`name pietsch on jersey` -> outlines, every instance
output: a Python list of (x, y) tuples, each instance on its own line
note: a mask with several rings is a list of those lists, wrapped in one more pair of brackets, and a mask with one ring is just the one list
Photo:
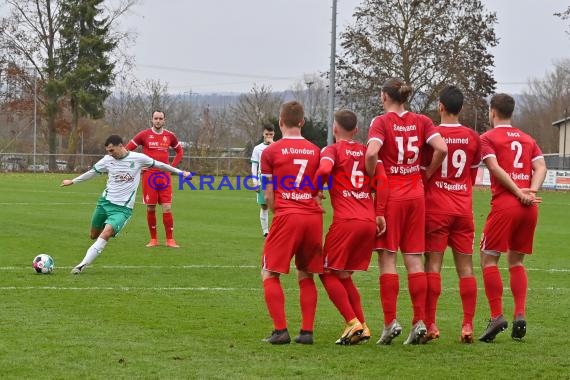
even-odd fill
[[(349, 181), (341, 182), (342, 184), (347, 185), (350, 183), (354, 188), (359, 189), (363, 187), (368, 182), (366, 177), (363, 175), (351, 176), (351, 178), (347, 178), (346, 173), (343, 173)], [(367, 199), (371, 198), (369, 191), (356, 191), (347, 189), (342, 191), (342, 195), (344, 198)], [(345, 149), (345, 153), (347, 156), (351, 156), (358, 160), (364, 157), (364, 152), (360, 150)]]

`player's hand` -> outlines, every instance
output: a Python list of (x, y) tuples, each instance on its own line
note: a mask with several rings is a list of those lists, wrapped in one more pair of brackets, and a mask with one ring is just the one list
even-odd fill
[(188, 179), (192, 180), (192, 173), (187, 171), (184, 171), (182, 174), (184, 178), (188, 178)]
[(63, 180), (61, 184), (60, 183), (60, 187), (63, 187), (73, 185), (73, 181), (71, 180)]
[(377, 236), (379, 236), (383, 234), (386, 230), (386, 224), (385, 217), (383, 216), (376, 216), (376, 222), (377, 232)]
[(324, 191), (318, 191), (317, 193), (313, 198), (324, 214), (326, 212), (322, 205), (322, 200), (326, 198), (323, 192)]
[(542, 203), (542, 197), (538, 197), (537, 195), (537, 191), (529, 188), (520, 189), (523, 198), (520, 198), (522, 203), (526, 205), (532, 205)]

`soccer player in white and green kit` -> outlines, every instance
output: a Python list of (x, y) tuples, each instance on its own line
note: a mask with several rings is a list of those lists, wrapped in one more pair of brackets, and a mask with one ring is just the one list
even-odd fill
[[(100, 255), (110, 238), (116, 236), (123, 228), (130, 219), (134, 205), (141, 174), (143, 168), (155, 168), (173, 173), (181, 174), (185, 177), (191, 176), (190, 172), (183, 171), (161, 162), (157, 161), (142, 153), (130, 152), (124, 147), (122, 138), (117, 135), (110, 135), (105, 142), (107, 154), (93, 166), (90, 170), (71, 180), (67, 179), (62, 181), (61, 186), (69, 186), (92, 178), (101, 173), (109, 173), (106, 186), (98, 201), (92, 217), (90, 238), (96, 240), (87, 251), (82, 261), (72, 269), (71, 273), (79, 274)], [(167, 174), (158, 172), (159, 177)]]
[(274, 133), (274, 129), (272, 125), (265, 125), (263, 132), (263, 141), (254, 147), (250, 161), (251, 161), (251, 173), (253, 177), (253, 186), (256, 187), (257, 198), (257, 202), (260, 206), (260, 221), (263, 235), (266, 237), (269, 231), (269, 224), (268, 207), (264, 198), (264, 193), (261, 187), (261, 175), (260, 165), (262, 152), (273, 142)]

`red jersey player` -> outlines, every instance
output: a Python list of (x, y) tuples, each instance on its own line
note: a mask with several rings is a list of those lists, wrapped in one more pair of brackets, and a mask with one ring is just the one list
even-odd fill
[(425, 116), (406, 111), (404, 107), (412, 89), (399, 78), (391, 78), (382, 86), (381, 99), (386, 113), (373, 119), (370, 127), (368, 145), (366, 153), (366, 171), (373, 178), (378, 160), (382, 161), (388, 178), (389, 196), (385, 211), (386, 231), (377, 241), (376, 248), (379, 252), (378, 260), (380, 269), (380, 294), (384, 317), (384, 329), (377, 344), (390, 344), (393, 339), (401, 333), (402, 329), (396, 318), (396, 310), (399, 282), (396, 266), (396, 252), (400, 249), (403, 254), (404, 263), (408, 273), (408, 286), (413, 306), (414, 314), (410, 333), (404, 344), (418, 344), (427, 331), (424, 323), (427, 282), (422, 257), (425, 247), (425, 215), (424, 192), (420, 171), (420, 153), (425, 142), (434, 148), (434, 155), (426, 173), (428, 179), (441, 164), (447, 153), (446, 144), (435, 129), (430, 119)]
[(272, 344), (286, 344), (290, 342), (285, 313), (285, 301), (279, 275), (289, 273), (291, 259), (295, 257), (300, 293), (300, 300), (302, 319), (300, 335), (295, 338), (295, 342), (305, 344), (313, 344), (313, 328), (317, 302), (317, 290), (313, 277), (314, 273), (323, 273), (322, 242), (322, 210), (313, 197), (315, 186), (311, 183), (319, 165), (320, 149), (301, 136), (301, 129), (304, 124), (304, 110), (302, 105), (294, 100), (281, 105), (279, 125), (283, 138), (267, 147), (261, 157), (262, 186), (268, 206), (275, 214), (264, 246), (262, 260), (262, 275), (265, 302), (274, 325), (273, 333), (264, 340)]
[[(425, 267), (427, 279), (426, 315), (425, 322), (428, 328), (426, 341), (440, 337), (436, 322), (437, 303), (441, 292), (441, 279), (440, 275), (444, 252), (448, 245), (452, 248), (459, 281), (459, 288), (463, 309), (463, 317), (461, 341), (467, 343), (473, 343), (473, 319), (476, 307), (477, 287), (472, 261), (474, 230), (472, 203), (472, 186), (475, 182), (478, 166), (480, 162), (480, 136), (473, 130), (460, 124), (459, 117), (464, 98), (462, 93), (456, 86), (448, 86), (440, 92), (439, 103), (439, 111), (442, 123), (436, 129), (448, 146), (448, 155), (440, 167), (426, 183), (426, 260)], [(432, 149), (429, 147), (422, 152), (422, 158), (426, 167), (432, 156)]]
[[(166, 234), (166, 246), (174, 248), (180, 247), (173, 238), (173, 231), (174, 225), (172, 213), (172, 188), (170, 176), (155, 169), (143, 170), (142, 183), (142, 191), (143, 203), (147, 205), (147, 221), (150, 234), (150, 240), (146, 247), (153, 247), (158, 245), (156, 226), (156, 203), (162, 205), (162, 210), (163, 222)], [(169, 148), (175, 149), (176, 154), (171, 164), (174, 168), (179, 164), (183, 156), (183, 149), (174, 133), (163, 128), (165, 121), (165, 115), (163, 111), (156, 110), (152, 114), (152, 127), (138, 133), (125, 147), (129, 150), (134, 150), (139, 146), (143, 146), (143, 153), (158, 161), (169, 163)]]
[[(358, 130), (356, 114), (348, 110), (340, 110), (334, 114), (333, 132), (336, 142), (322, 150), (320, 165), (314, 183), (328, 183), (333, 212), (333, 221), (325, 238), (324, 251), (324, 262), (325, 272), (319, 276), (329, 297), (345, 320), (346, 326), (336, 344), (355, 344), (369, 340), (371, 334), (366, 324), (361, 304), (359, 292), (351, 278), (354, 271), (367, 271), (374, 246), (377, 229), (370, 180), (365, 174), (365, 165), (364, 156), (366, 147), (352, 139)], [(379, 204), (385, 205), (388, 191), (385, 185), (380, 192)], [(377, 169), (377, 176), (385, 171), (380, 164)]]
[(542, 152), (533, 138), (525, 133), (511, 126), (511, 118), (515, 104), (514, 99), (506, 94), (496, 94), (491, 98), (489, 116), (490, 123), (494, 128), (481, 136), (481, 144), (482, 158), (491, 175), (491, 210), (487, 218), (481, 238), (481, 262), (486, 296), (490, 305), (491, 318), (486, 330), (479, 339), (484, 342), (492, 342), (496, 335), (507, 328), (508, 324), (503, 316), (502, 303), (503, 284), (498, 264), (501, 253), (507, 253), (510, 278), (510, 285), (514, 300), (514, 318), (511, 335), (513, 339), (522, 339), (526, 333), (526, 322), (525, 318), (526, 298), (528, 280), (523, 262), (525, 256), (532, 253), (534, 232), (536, 227), (538, 210), (536, 204), (542, 200), (536, 197), (536, 193), (542, 185), (547, 171)]

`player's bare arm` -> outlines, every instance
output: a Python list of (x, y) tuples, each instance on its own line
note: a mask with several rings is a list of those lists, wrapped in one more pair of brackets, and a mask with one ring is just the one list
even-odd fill
[(375, 175), (376, 165), (378, 161), (378, 154), (382, 146), (382, 142), (375, 140), (370, 140), (368, 144), (365, 156), (365, 166), (367, 174), (372, 178)]
[(535, 193), (541, 188), (544, 181), (547, 173), (547, 169), (544, 158), (537, 158), (532, 163), (533, 172), (531, 181), (531, 185), (530, 189)]
[(96, 171), (92, 169), (90, 169), (90, 170), (73, 179), (72, 180), (68, 179), (63, 180), (59, 187), (62, 187), (69, 186), (74, 184), (80, 182), (91, 179), (97, 175)]
[(484, 162), (488, 169), (491, 175), (499, 181), (499, 183), (507, 189), (513, 194), (525, 205), (532, 205), (535, 197), (530, 194), (530, 192), (526, 192), (526, 193), (519, 188), (505, 170), (501, 168), (498, 163), (496, 158), (491, 156), (484, 159)]
[(267, 205), (270, 210), (274, 213), (275, 211), (274, 195), (274, 191), (273, 184), (270, 182), (265, 185), (264, 193), (264, 197)]
[(447, 145), (443, 139), (440, 135), (436, 135), (429, 139), (428, 144), (433, 148), (434, 152), (431, 161), (430, 165), (426, 169), (425, 174), (428, 181), (433, 175), (440, 167), (443, 161), (447, 155), (448, 150)]

